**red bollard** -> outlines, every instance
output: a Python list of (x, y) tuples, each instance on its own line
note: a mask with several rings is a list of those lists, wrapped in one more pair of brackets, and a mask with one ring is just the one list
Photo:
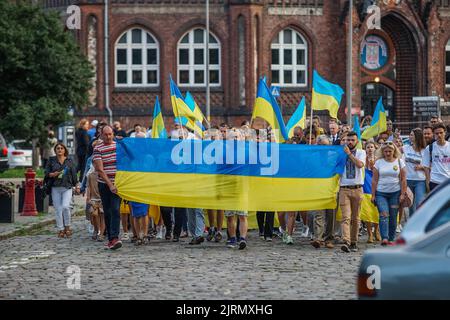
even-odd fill
[(25, 173), (26, 180), (25, 185), (25, 193), (23, 211), (21, 214), (23, 216), (37, 216), (38, 214), (37, 209), (36, 211), (35, 194), (35, 181), (36, 173), (31, 169), (33, 168), (28, 168), (26, 172)]

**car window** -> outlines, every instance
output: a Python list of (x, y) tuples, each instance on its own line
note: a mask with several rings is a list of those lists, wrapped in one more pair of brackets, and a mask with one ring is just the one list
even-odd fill
[(450, 201), (448, 201), (446, 205), (442, 207), (429, 223), (425, 231), (428, 232), (448, 222), (450, 222)]
[(428, 200), (433, 198), (435, 194), (439, 193), (441, 190), (447, 188), (447, 187), (450, 183), (450, 179), (449, 179), (443, 183), (439, 185), (428, 194), (425, 198), (419, 205), (420, 208), (424, 203), (428, 202)]
[(20, 150), (32, 150), (32, 146), (31, 143), (24, 141), (20, 141), (22, 142), (14, 142), (13, 145), (15, 149)]

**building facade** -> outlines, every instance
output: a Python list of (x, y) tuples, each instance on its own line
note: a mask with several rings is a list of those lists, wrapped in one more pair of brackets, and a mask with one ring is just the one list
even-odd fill
[[(282, 87), (278, 101), (287, 120), (305, 95), (309, 107), (311, 99), (313, 69), (317, 70), (322, 76), (346, 89), (346, 79), (349, 14), (349, 2), (345, 0), (210, 0), (210, 23), (209, 48), (212, 122), (219, 123), (225, 121), (235, 125), (250, 119), (258, 80), (262, 75), (266, 75), (269, 83)], [(110, 0), (108, 7), (108, 28), (105, 34), (105, 5), (103, 0), (46, 0), (42, 2), (46, 8), (64, 10), (70, 3), (81, 7), (81, 29), (75, 31), (80, 47), (94, 66), (95, 75), (89, 105), (83, 106), (76, 116), (107, 120), (105, 92), (109, 94), (109, 104), (114, 120), (121, 120), (127, 129), (135, 123), (150, 125), (154, 101), (159, 96), (167, 125), (171, 123), (173, 114), (170, 99), (169, 74), (176, 81), (182, 92), (190, 91), (204, 112), (206, 101), (206, 59), (205, 0)], [(450, 0), (427, 1), (423, 0), (355, 0), (353, 11), (353, 71), (352, 112), (361, 115), (371, 115), (380, 95), (390, 116), (399, 127), (407, 130), (423, 119), (414, 116), (412, 102), (413, 96), (439, 96), (445, 102), (450, 101)], [(367, 21), (372, 17), (365, 12), (372, 3), (380, 7), (381, 30), (368, 30)], [(341, 120), (346, 120), (346, 98), (344, 95), (339, 114)], [(105, 78), (105, 35), (108, 52), (108, 79)]]

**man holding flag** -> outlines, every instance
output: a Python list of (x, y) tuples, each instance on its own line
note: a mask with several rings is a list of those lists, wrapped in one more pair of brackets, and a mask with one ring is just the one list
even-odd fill
[(340, 182), (339, 203), (342, 214), (341, 229), (342, 227), (342, 235), (344, 243), (341, 249), (345, 252), (355, 251), (359, 250), (357, 246), (360, 216), (361, 203), (363, 199), (364, 169), (366, 159), (366, 155), (365, 151), (357, 148), (358, 142), (358, 136), (356, 132), (352, 131), (347, 134), (344, 150), (348, 157), (347, 158), (345, 168)]

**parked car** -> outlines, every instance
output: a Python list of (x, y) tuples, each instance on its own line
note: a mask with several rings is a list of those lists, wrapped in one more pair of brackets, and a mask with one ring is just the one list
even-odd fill
[(32, 167), (32, 147), (31, 143), (24, 140), (14, 140), (8, 144), (8, 148), (9, 168), (21, 167)]
[(420, 299), (450, 299), (450, 222), (436, 228), (422, 237), (408, 245), (368, 250), (364, 255), (358, 272), (358, 297), (365, 300), (374, 299), (384, 300), (401, 299), (415, 300)]
[(450, 221), (450, 179), (440, 185), (434, 190), (424, 199), (415, 213), (407, 222), (404, 227), (395, 244), (403, 245), (413, 241), (421, 237), (440, 226)]
[(3, 172), (9, 168), (8, 159), (8, 150), (6, 142), (1, 133), (0, 135), (0, 172)]

